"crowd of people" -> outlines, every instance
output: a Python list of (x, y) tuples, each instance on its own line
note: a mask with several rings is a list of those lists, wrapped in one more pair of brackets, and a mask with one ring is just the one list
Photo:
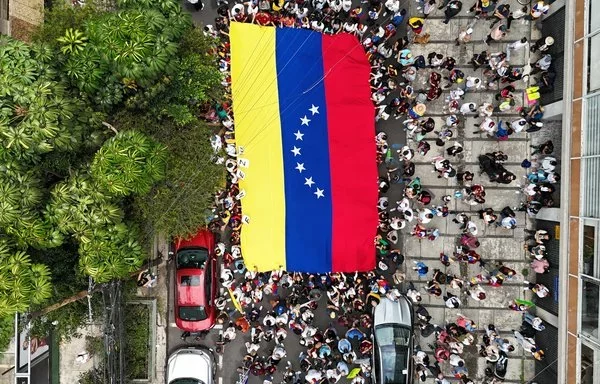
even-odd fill
[[(377, 269), (366, 273), (313, 275), (278, 271), (259, 274), (244, 267), (239, 238), (243, 226), (234, 121), (230, 100), (224, 100), (209, 111), (206, 118), (222, 126), (212, 143), (217, 159), (227, 170), (227, 187), (217, 197), (218, 202), (210, 228), (221, 237), (215, 253), (224, 260), (219, 281), (232, 295), (217, 299), (218, 322), (224, 326), (222, 340), (225, 345), (241, 335), (246, 340), (243, 367), (270, 384), (276, 376), (289, 383), (334, 383), (346, 376), (351, 383), (364, 383), (371, 377), (372, 309), (383, 298), (397, 300), (411, 268), (420, 282), (408, 282), (406, 294), (415, 305), (416, 329), (423, 340), (433, 335), (429, 352), (421, 345), (413, 353), (417, 378), (433, 377), (437, 384), (448, 384), (451, 376), (465, 383), (475, 383), (462, 354), (471, 345), (491, 364), (486, 371), (486, 383), (503, 380), (502, 365), (506, 373), (507, 357), (517, 349), (493, 324), (478, 324), (462, 315), (444, 325), (435, 325), (422, 302), (422, 294), (437, 298), (449, 308), (462, 308), (467, 300), (476, 303), (489, 297), (487, 290), (496, 289), (518, 272), (477, 252), (482, 224), (512, 231), (517, 227), (516, 209), (535, 217), (540, 208), (553, 206), (554, 185), (560, 180), (552, 141), (532, 147), (532, 159), (520, 163), (528, 172), (523, 183), (505, 166), (508, 156), (500, 151), (478, 154), (480, 173), (458, 167), (464, 148), (459, 137), (466, 135), (466, 117), (479, 118), (474, 135), (500, 141), (542, 130), (544, 110), (539, 103), (540, 94), (553, 91), (554, 74), (551, 56), (547, 53), (554, 41), (550, 35), (530, 43), (526, 37), (510, 37), (511, 24), (536, 21), (549, 11), (544, 1), (532, 1), (532, 6), (512, 10), (510, 5), (496, 0), (475, 0), (469, 11), (475, 18), (454, 39), (456, 45), (471, 44), (476, 24), (491, 22), (485, 42), (489, 49), (474, 54), (468, 64), (476, 71), (469, 75), (457, 65), (456, 58), (432, 51), (425, 55), (412, 54), (413, 44), (427, 45), (431, 37), (426, 26), (430, 15), (443, 11), (445, 24), (462, 12), (461, 0), (417, 0), (417, 13), (411, 16), (398, 0), (368, 0), (356, 5), (350, 0), (253, 0), (233, 4), (220, 0), (214, 25), (204, 26), (205, 33), (220, 41), (216, 49), (224, 87), (230, 95), (229, 24), (233, 21), (269, 26), (311, 29), (325, 34), (350, 33), (358, 37), (372, 66), (370, 81), (376, 121), (398, 119), (407, 134), (407, 145), (388, 144), (388, 135), (381, 129), (376, 134), (377, 162), (384, 171), (378, 181), (381, 196), (377, 204), (380, 220), (376, 239)], [(430, 224), (437, 217), (449, 217), (461, 230), (453, 254), (439, 254), (443, 266), (461, 263), (480, 265), (481, 272), (473, 276), (459, 276), (428, 267), (422, 260), (405, 265), (399, 246), (400, 232), (434, 242), (442, 233)], [(545, 355), (532, 338), (545, 328), (541, 319), (528, 312), (534, 303), (515, 297), (508, 307), (523, 314), (523, 325), (512, 334), (519, 345), (538, 360)], [(437, 197), (423, 186), (415, 165), (414, 156), (425, 157), (433, 144), (444, 150), (431, 161), (438, 178), (453, 179), (458, 186), (454, 194)], [(506, 207), (497, 212), (487, 204), (482, 174), (492, 182), (515, 186), (525, 198), (520, 207)], [(544, 244), (550, 237), (543, 231), (528, 232), (525, 248), (531, 255), (531, 267), (535, 273), (546, 273), (550, 267)], [(426, 114), (428, 103), (440, 99), (445, 102), (442, 121)], [(494, 100), (477, 105), (468, 96), (478, 90), (493, 90)], [(290, 356), (285, 346), (289, 331), (303, 348), (299, 356)], [(525, 281), (524, 288), (543, 298), (552, 293), (543, 285)], [(528, 50), (531, 62), (521, 66), (513, 65), (515, 51)], [(394, 184), (402, 185), (403, 198), (393, 204), (386, 195)], [(465, 205), (465, 212), (450, 211), (453, 200)], [(524, 92), (524, 106), (519, 106), (518, 92)], [(472, 217), (470, 205), (478, 208), (478, 213)], [(325, 311), (326, 320), (314, 315)], [(503, 51), (499, 42), (508, 43)]]

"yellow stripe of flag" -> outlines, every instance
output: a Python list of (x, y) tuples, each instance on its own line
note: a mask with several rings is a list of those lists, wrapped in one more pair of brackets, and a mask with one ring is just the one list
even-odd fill
[(249, 168), (240, 168), (245, 174), (245, 178), (239, 181), (240, 190), (244, 190), (247, 195), (241, 200), (244, 215), (249, 217), (250, 222), (242, 226), (241, 241), (241, 248), (247, 268), (251, 270), (265, 271), (278, 269), (285, 266), (285, 209), (283, 159), (276, 68), (275, 42), (276, 36), (274, 28), (241, 23), (231, 23), (230, 32), (233, 110), (235, 117), (235, 130), (237, 149), (244, 148), (240, 157), (249, 160)]

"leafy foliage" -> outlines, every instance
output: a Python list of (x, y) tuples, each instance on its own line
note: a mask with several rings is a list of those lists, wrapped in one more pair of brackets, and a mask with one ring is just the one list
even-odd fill
[(0, 350), (5, 351), (8, 347), (11, 341), (14, 336), (14, 317), (15, 316), (11, 315), (0, 317)]
[(125, 342), (125, 353), (127, 365), (126, 367), (127, 377), (129, 380), (136, 379), (148, 379), (150, 331), (149, 327), (150, 313), (148, 306), (139, 304), (128, 304), (124, 322)]
[(57, 40), (61, 45), (61, 52), (65, 55), (61, 59), (66, 75), (73, 85), (89, 96), (96, 105), (108, 109), (119, 104), (130, 94), (134, 94), (138, 89), (152, 86), (172, 64), (178, 48), (177, 42), (184, 32), (192, 24), (190, 19), (175, 0), (161, 1), (162, 7), (143, 7), (135, 2), (121, 2), (123, 8), (115, 12), (101, 13), (83, 23), (82, 30), (67, 29)]
[[(0, 36), (0, 315), (40, 308), (47, 299), (58, 301), (86, 287), (88, 275), (98, 283), (126, 277), (141, 266), (145, 255), (138, 242), (141, 238), (138, 226), (131, 223), (133, 217), (147, 229), (163, 231), (168, 234), (187, 234), (203, 223), (214, 190), (222, 183), (224, 170), (212, 162), (212, 150), (209, 145), (210, 129), (198, 122), (201, 105), (220, 95), (221, 76), (209, 57), (216, 43), (191, 26), (190, 17), (176, 0), (117, 0), (117, 9), (106, 9), (90, 0), (81, 8), (58, 3), (45, 12), (46, 23), (37, 31), (31, 45)], [(87, 319), (86, 303), (71, 303), (61, 310), (46, 315), (34, 321), (32, 334), (43, 335), (52, 328), (61, 338), (68, 338)], [(120, 134), (107, 140), (107, 131), (101, 127), (108, 111), (117, 119), (114, 125), (127, 127)], [(136, 123), (128, 115), (144, 117)], [(54, 287), (50, 283), (50, 270), (55, 278)], [(127, 207), (134, 200), (136, 209)]]
[(134, 196), (134, 211), (137, 221), (147, 234), (162, 233), (168, 236), (185, 236), (195, 233), (199, 227), (207, 224), (207, 213), (212, 207), (214, 193), (225, 185), (225, 169), (214, 162), (214, 153), (210, 145), (211, 129), (198, 121), (181, 127), (171, 120), (164, 120), (159, 124), (154, 122), (151, 116), (125, 113), (117, 116), (120, 129), (144, 129), (144, 132), (167, 147), (167, 164), (165, 180), (156, 184), (147, 195)]
[(173, 71), (159, 80), (156, 84), (133, 96), (128, 100), (127, 105), (131, 108), (142, 110), (148, 110), (155, 116), (159, 118), (166, 117), (172, 118), (178, 125), (186, 125), (196, 121), (199, 108), (211, 99), (219, 99), (222, 95), (220, 84), (222, 80), (221, 74), (215, 65), (213, 57), (208, 55), (214, 47), (215, 42), (212, 38), (205, 36), (199, 28), (192, 28), (182, 37), (178, 57), (180, 58), (174, 63)]
[(94, 178), (102, 188), (117, 196), (125, 196), (131, 194), (147, 194), (154, 183), (164, 178), (166, 152), (164, 147), (146, 136), (135, 131), (125, 131), (108, 140), (97, 153), (91, 166), (91, 172)]
[(75, 174), (66, 181), (57, 185), (51, 192), (51, 199), (47, 209), (47, 215), (48, 221), (54, 224), (66, 235), (72, 235), (79, 243), (79, 263), (81, 271), (87, 275), (91, 276), (98, 282), (105, 282), (115, 278), (123, 278), (140, 267), (144, 259), (141, 247), (136, 241), (138, 233), (134, 227), (126, 225), (123, 221), (124, 212), (115, 202), (115, 196), (103, 190), (88, 172), (80, 172)]
[(94, 368), (89, 371), (81, 373), (79, 376), (78, 381), (79, 384), (105, 384), (104, 379), (103, 370), (102, 366), (97, 368)]
[(60, 45), (58, 39), (62, 37), (67, 29), (82, 30), (85, 22), (96, 17), (102, 11), (93, 0), (86, 0), (85, 6), (75, 7), (66, 2), (53, 2), (52, 7), (44, 9), (44, 17), (45, 21), (34, 33), (32, 37), (33, 41), (50, 47), (55, 51), (59, 51)]
[(80, 257), (79, 262), (81, 270), (88, 275), (93, 277), (95, 281), (100, 283), (107, 282), (116, 278), (125, 278), (131, 273), (139, 269), (141, 266), (145, 257), (141, 247), (137, 241), (139, 235), (136, 227), (130, 226), (120, 223), (95, 230), (89, 242), (80, 244)]
[(60, 82), (55, 81), (55, 73), (49, 62), (52, 60), (52, 52), (40, 45), (30, 47), (22, 42), (1, 36), (0, 41), (0, 136), (2, 140), (1, 155), (13, 157), (16, 161), (38, 162), (40, 155), (56, 150), (74, 150), (83, 142), (91, 127), (99, 125), (98, 115), (92, 113), (90, 108), (76, 98), (71, 96)]
[(7, 246), (3, 244), (0, 247), (0, 316), (2, 317), (27, 310), (30, 305), (40, 304), (44, 302), (52, 295), (49, 269), (45, 265), (41, 264), (32, 263), (30, 257), (24, 252), (11, 252)]

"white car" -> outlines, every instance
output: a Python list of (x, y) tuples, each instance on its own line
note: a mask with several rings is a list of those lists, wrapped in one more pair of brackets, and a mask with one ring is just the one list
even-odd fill
[(372, 355), (373, 365), (373, 384), (413, 384), (413, 362), (412, 355), (414, 339), (413, 328), (413, 310), (411, 300), (405, 296), (401, 296), (397, 301), (392, 301), (384, 297), (374, 309), (373, 332), (374, 346)]
[(167, 365), (167, 384), (214, 384), (215, 371), (216, 367), (212, 353), (205, 349), (189, 347), (180, 349), (175, 352), (169, 357)]

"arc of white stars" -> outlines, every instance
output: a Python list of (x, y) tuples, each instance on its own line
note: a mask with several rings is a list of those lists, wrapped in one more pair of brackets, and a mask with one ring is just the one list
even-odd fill
[(316, 183), (314, 182), (312, 177), (308, 177), (310, 178), (305, 178), (305, 183), (303, 184), (309, 186), (309, 188), (312, 188), (312, 185)]
[(306, 170), (304, 166), (304, 163), (297, 163), (297, 166), (294, 168), (300, 172), (298, 173), (302, 173), (302, 171)]
[(296, 141), (297, 140), (303, 141), (303, 137), (304, 135), (299, 129), (298, 131), (294, 133)]
[(315, 104), (311, 104), (311, 108), (308, 109), (311, 111), (312, 115), (319, 114), (319, 107), (314, 105)]
[(301, 148), (296, 147), (295, 145), (291, 151), (294, 155), (294, 157), (300, 155), (301, 155)]

